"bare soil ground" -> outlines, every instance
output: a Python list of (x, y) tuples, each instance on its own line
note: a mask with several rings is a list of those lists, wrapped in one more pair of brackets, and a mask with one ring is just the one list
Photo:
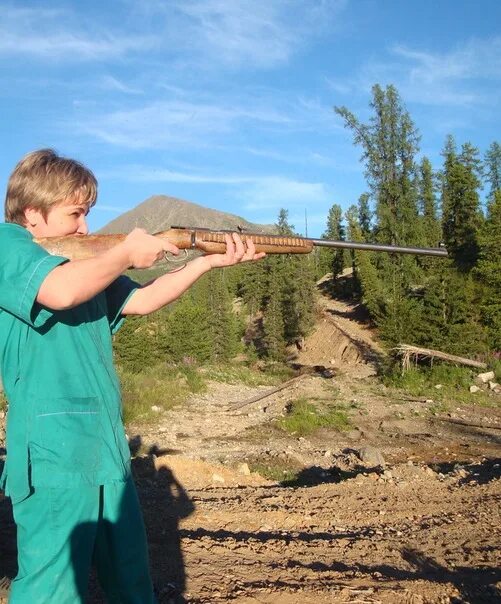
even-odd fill
[[(160, 603), (214, 604), (224, 602), (247, 604), (407, 603), (412, 604), (501, 602), (501, 563), (499, 522), (501, 502), (501, 407), (495, 406), (458, 405), (439, 415), (431, 414), (435, 402), (413, 399), (386, 389), (375, 376), (381, 352), (357, 307), (322, 295), (320, 317), (315, 330), (293, 363), (309, 371), (283, 390), (255, 402), (247, 402), (271, 388), (212, 383), (207, 393), (193, 397), (186, 406), (160, 414), (155, 425), (130, 427), (129, 435), (137, 450), (133, 465), (148, 532), (153, 576), (158, 587)], [(299, 397), (321, 400), (332, 399), (346, 407), (353, 428), (340, 432), (325, 428), (306, 438), (288, 435), (271, 427), (274, 419), (282, 416), (288, 404)], [(8, 501), (0, 501), (1, 573), (15, 570), (15, 550)], [(301, 470), (295, 480), (267, 480), (251, 469), (265, 467)], [(96, 604), (104, 600), (93, 580), (90, 602)], [(475, 426), (450, 422), (455, 419)]]

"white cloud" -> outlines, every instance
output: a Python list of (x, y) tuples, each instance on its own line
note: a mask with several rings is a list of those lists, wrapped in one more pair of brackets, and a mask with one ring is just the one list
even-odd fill
[[(495, 104), (499, 96), (499, 82), (501, 78), (501, 36), (482, 40), (473, 39), (456, 48), (442, 53), (396, 44), (390, 48), (390, 56), (385, 60), (371, 61), (364, 65), (357, 76), (341, 83), (333, 78), (326, 78), (329, 88), (342, 95), (353, 95), (362, 91), (364, 95), (370, 92), (372, 86), (377, 82), (383, 85), (394, 84), (406, 101), (432, 106), (469, 107), (474, 104)], [(497, 88), (498, 93), (491, 93), (492, 88)]]
[(266, 67), (286, 62), (293, 50), (294, 44), (293, 30), (285, 25), (279, 17), (280, 2), (263, 2), (259, 0), (252, 2), (217, 0), (184, 0), (176, 5), (178, 11), (190, 20), (189, 28), (193, 34), (189, 39), (193, 48), (200, 52), (204, 51), (218, 57), (220, 61), (232, 65), (239, 65), (247, 61), (258, 67)]
[(164, 28), (163, 36), (170, 41), (170, 45), (183, 52), (185, 60), (211, 70), (220, 67), (271, 68), (287, 63), (294, 54), (301, 52), (311, 39), (323, 34), (329, 27), (331, 36), (336, 30), (335, 19), (346, 4), (346, 0), (237, 0), (172, 0), (167, 3), (156, 0), (143, 0), (138, 6), (130, 5), (143, 19), (146, 15), (150, 20), (163, 18)]
[(114, 91), (134, 95), (138, 95), (143, 94), (143, 91), (137, 88), (128, 85), (116, 78), (110, 75), (106, 75), (101, 80), (101, 87), (106, 90), (110, 91)]
[(253, 184), (240, 192), (241, 197), (243, 200), (245, 209), (250, 210), (273, 208), (288, 207), (292, 205), (302, 204), (306, 207), (312, 204), (328, 202), (330, 195), (325, 183), (312, 183), (299, 181), (282, 177), (271, 176), (256, 179)]
[(156, 102), (137, 109), (118, 111), (97, 116), (85, 116), (79, 124), (73, 119), (67, 124), (69, 128), (74, 129), (109, 143), (130, 148), (167, 148), (174, 143), (181, 145), (201, 147), (207, 146), (216, 135), (226, 134), (235, 130), (239, 124), (258, 123), (264, 124), (285, 125), (291, 121), (288, 117), (273, 109), (261, 108), (250, 108), (234, 106), (222, 106), (200, 103), (200, 104), (178, 101)]
[(254, 177), (244, 176), (210, 175), (198, 173), (194, 171), (181, 172), (164, 168), (159, 168), (137, 165), (127, 165), (115, 170), (103, 172), (100, 177), (111, 178), (119, 178), (123, 180), (132, 182), (165, 183), (213, 184), (231, 185), (248, 183), (256, 181)]
[(260, 210), (270, 208), (277, 208), (300, 204), (308, 205), (327, 202), (333, 197), (324, 183), (306, 182), (277, 175), (267, 176), (256, 175), (222, 174), (210, 175), (190, 170), (184, 172), (138, 165), (126, 165), (117, 170), (107, 171), (100, 174), (101, 178), (119, 178), (124, 181), (158, 183), (209, 184), (227, 186), (234, 191), (233, 195), (240, 199), (245, 209), (250, 210)]
[(40, 59), (55, 58), (66, 62), (121, 57), (133, 52), (149, 59), (167, 60), (173, 68), (181, 56), (183, 65), (212, 70), (222, 67), (270, 68), (284, 64), (330, 26), (332, 35), (335, 18), (347, 2), (343, 0), (273, 0), (179, 0), (160, 1), (154, 0), (143, 0), (139, 3), (122, 1), (111, 21), (101, 13), (95, 21), (78, 3), (69, 3), (66, 9), (23, 8), (13, 5), (2, 6), (2, 19), (0, 25), (0, 54), (35, 56)]
[(130, 51), (144, 51), (152, 48), (156, 42), (152, 35), (136, 36), (111, 32), (108, 28), (91, 25), (87, 19), (65, 10), (50, 10), (41, 8), (31, 9), (7, 6), (2, 8), (2, 20), (0, 24), (0, 53), (20, 56), (27, 55), (41, 59), (55, 58), (67, 62), (84, 61), (123, 56)]

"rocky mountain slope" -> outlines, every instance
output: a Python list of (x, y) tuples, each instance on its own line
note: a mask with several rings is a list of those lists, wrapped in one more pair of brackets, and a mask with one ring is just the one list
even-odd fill
[(204, 207), (194, 203), (163, 195), (154, 195), (131, 210), (121, 215), (104, 226), (99, 232), (112, 234), (117, 233), (126, 233), (137, 227), (143, 228), (152, 233), (168, 229), (173, 226), (184, 226), (238, 230), (238, 227), (253, 232), (273, 232), (273, 226), (256, 224), (249, 222), (239, 216)]

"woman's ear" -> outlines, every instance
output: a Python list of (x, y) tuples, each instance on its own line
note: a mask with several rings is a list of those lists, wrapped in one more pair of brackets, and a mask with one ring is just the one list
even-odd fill
[(29, 207), (24, 210), (25, 219), (26, 223), (26, 228), (31, 229), (30, 228), (36, 228), (40, 222), (43, 218), (40, 211), (31, 207)]

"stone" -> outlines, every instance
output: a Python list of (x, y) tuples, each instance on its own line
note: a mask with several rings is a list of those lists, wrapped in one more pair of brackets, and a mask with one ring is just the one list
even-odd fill
[(360, 460), (371, 467), (375, 467), (379, 466), (384, 468), (386, 463), (382, 454), (379, 449), (369, 445), (358, 448), (356, 453)]
[(476, 393), (480, 391), (480, 389), (479, 387), (475, 385), (471, 385), (469, 389), (470, 393)]
[(495, 378), (495, 374), (492, 370), (488, 372), (482, 373), (477, 375), (476, 380), (480, 382), (485, 384), (489, 382), (490, 380), (494, 380)]
[(242, 474), (248, 476), (251, 474), (250, 468), (249, 468), (248, 464), (244, 462), (238, 466), (238, 471)]

